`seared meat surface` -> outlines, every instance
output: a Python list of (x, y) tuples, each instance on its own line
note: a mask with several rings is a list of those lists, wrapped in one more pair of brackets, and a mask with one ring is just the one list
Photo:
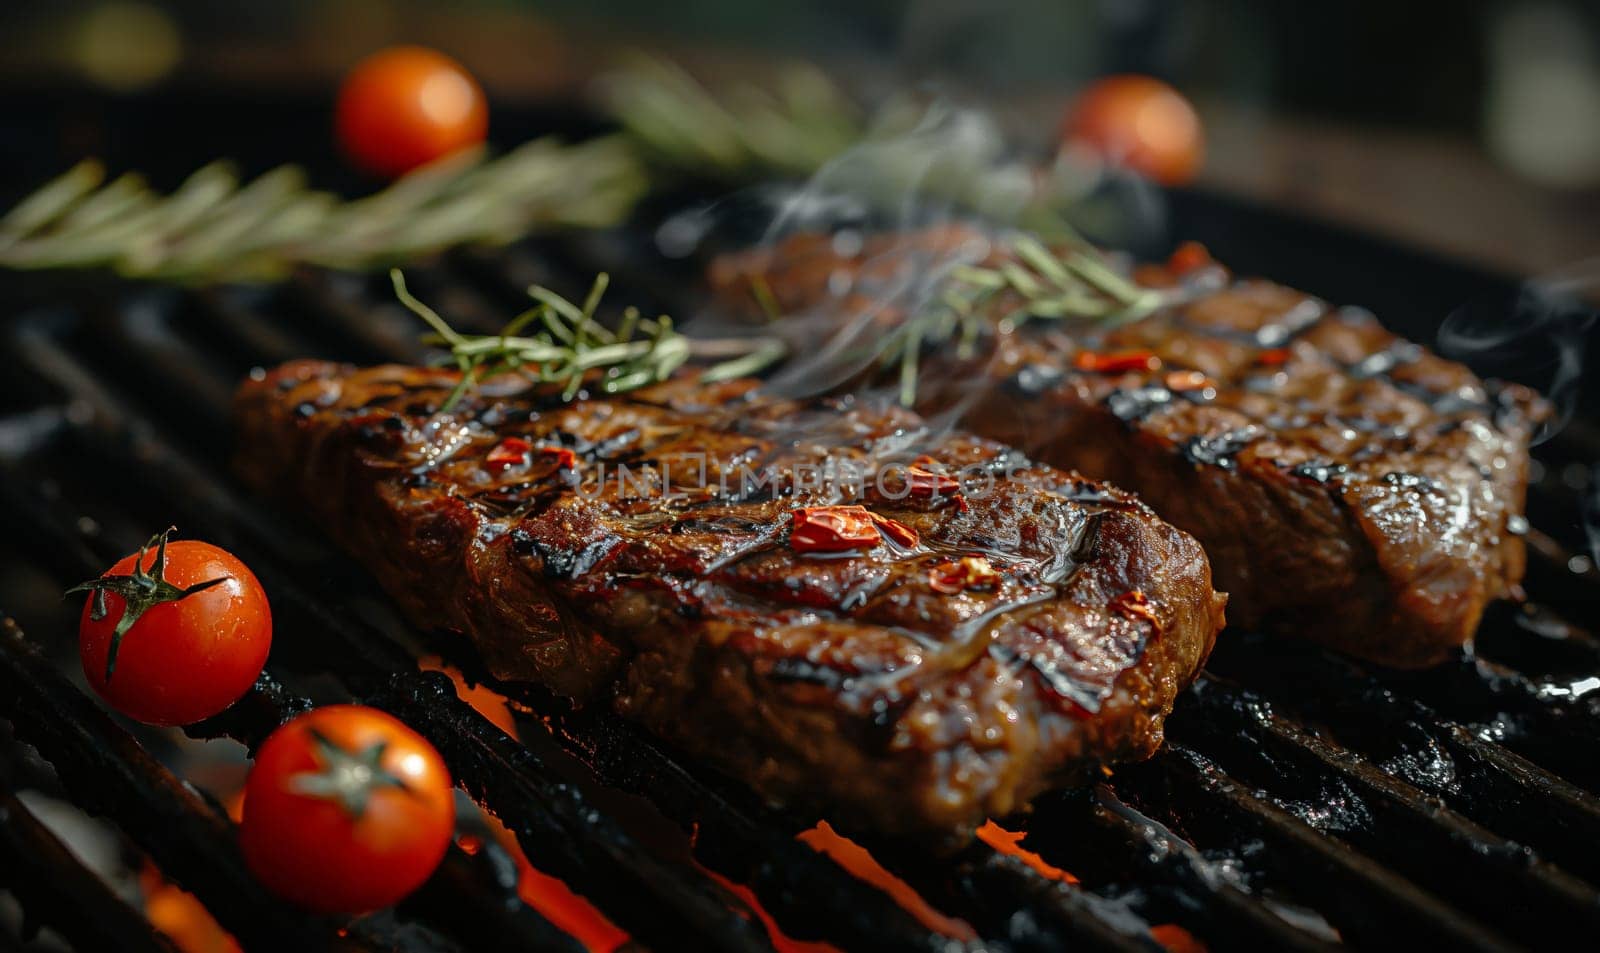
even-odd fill
[[(1537, 396), (1522, 386), (1485, 384), (1464, 367), (1387, 332), (1364, 310), (1337, 308), (1293, 289), (1263, 281), (1229, 281), (1221, 268), (1203, 261), (1185, 278), (1172, 267), (1144, 267), (1135, 276), (1148, 285), (1183, 286), (1175, 304), (1121, 328), (1037, 320), (992, 334), (972, 359), (959, 360), (950, 346), (923, 354), (918, 409), (930, 414), (959, 407), (963, 426), (1063, 467), (1128, 488), (1206, 547), (1235, 624), (1305, 637), (1387, 665), (1420, 666), (1437, 662), (1470, 638), (1488, 602), (1514, 593), (1523, 572), (1522, 516), (1531, 433), (1546, 410)], [(720, 258), (710, 272), (714, 289), (736, 309), (750, 310), (754, 280), (788, 313), (819, 314), (838, 328), (869, 320), (886, 329), (905, 317), (909, 272), (947, 266), (952, 257), (991, 266), (1012, 257), (1005, 242), (959, 226), (874, 238), (843, 253), (827, 236), (797, 235), (771, 248)], [(992, 304), (995, 320), (1018, 304), (1004, 297)]]
[[(1078, 779), (1096, 766), (1150, 755), (1175, 697), (1199, 672), (1224, 618), (1201, 547), (1129, 494), (1044, 466), (990, 441), (932, 429), (913, 413), (845, 398), (796, 403), (760, 397), (751, 380), (704, 386), (685, 378), (620, 397), (564, 403), (519, 381), (500, 377), (439, 413), (456, 372), (395, 366), (364, 369), (302, 360), (244, 382), (236, 402), (239, 473), (265, 492), (288, 496), (370, 570), (418, 623), (467, 634), (498, 678), (537, 681), (572, 697), (604, 702), (781, 803), (823, 810), (850, 825), (963, 839), (984, 818), (1014, 811), (1045, 787)], [(842, 505), (865, 509), (828, 511), (871, 537), (861, 548), (830, 552), (829, 521), (796, 510)]]

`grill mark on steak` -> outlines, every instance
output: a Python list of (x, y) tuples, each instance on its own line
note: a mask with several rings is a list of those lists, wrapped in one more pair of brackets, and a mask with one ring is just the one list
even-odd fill
[[(798, 402), (759, 397), (751, 380), (702, 386), (683, 379), (616, 398), (553, 405), (529, 385), (507, 376), (485, 383), (450, 413), (435, 412), (457, 379), (455, 371), (388, 366), (366, 370), (303, 360), (242, 384), (236, 406), (239, 470), (255, 487), (292, 498), (373, 573), (418, 624), (466, 633), (498, 678), (536, 680), (574, 698), (604, 702), (783, 803), (825, 810), (847, 824), (961, 840), (985, 817), (1010, 813), (1047, 786), (1078, 779), (1095, 765), (1143, 757), (1155, 750), (1174, 697), (1198, 672), (1222, 623), (1222, 603), (1199, 545), (1125, 492), (1034, 463), (1008, 448), (960, 433), (936, 432), (910, 411), (853, 398)], [(864, 505), (916, 532), (918, 542), (835, 555), (798, 555), (787, 543), (791, 509), (842, 503)], [(890, 498), (798, 479), (801, 468), (846, 459), (868, 467), (921, 454), (961, 480), (963, 499)], [(600, 475), (602, 465), (623, 459), (651, 478), (687, 454), (701, 454), (712, 487), (742, 466), (766, 468), (761, 489), (735, 481), (726, 493), (629, 485)], [(999, 581), (950, 594), (933, 586), (937, 566), (974, 553), (989, 558)], [(536, 448), (559, 446), (578, 454), (571, 469), (540, 460)], [(510, 437), (534, 448), (517, 463), (490, 454)], [(1116, 610), (1137, 593), (1150, 604), (1146, 616)]]
[[(1133, 324), (1113, 328), (1039, 320), (991, 333), (972, 360), (935, 348), (922, 356), (918, 408), (931, 414), (964, 407), (962, 425), (1058, 464), (1132, 489), (1207, 547), (1235, 623), (1302, 636), (1390, 665), (1416, 666), (1437, 663), (1470, 638), (1488, 602), (1514, 593), (1524, 569), (1523, 545), (1511, 527), (1522, 515), (1527, 478), (1529, 438), (1549, 409), (1532, 391), (1514, 384), (1484, 383), (1465, 368), (1386, 331), (1362, 308), (1337, 307), (1279, 285), (1253, 280), (1186, 290), (1175, 305)], [(793, 235), (771, 248), (724, 257), (711, 266), (711, 284), (731, 309), (750, 310), (748, 280), (759, 274), (786, 313), (853, 314), (870, 302), (886, 329), (899, 316), (872, 277), (896, 271), (893, 262), (958, 246), (973, 229), (950, 227), (870, 237), (855, 256), (841, 256), (817, 236)], [(1083, 351), (1150, 352), (1162, 368), (1100, 374), (1073, 361)], [(1164, 384), (1172, 371), (1198, 371), (1210, 384), (1197, 392), (1174, 391)], [(1147, 266), (1137, 273), (1152, 284), (1176, 284), (1176, 276)], [(1006, 314), (1017, 302), (1000, 295), (993, 303), (995, 316)], [(995, 240), (987, 267), (1005, 260), (1004, 242)]]

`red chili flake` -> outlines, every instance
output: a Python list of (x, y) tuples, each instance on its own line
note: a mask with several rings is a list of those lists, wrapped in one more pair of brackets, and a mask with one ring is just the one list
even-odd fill
[(1289, 350), (1285, 348), (1274, 348), (1261, 351), (1257, 356), (1256, 363), (1266, 366), (1279, 366), (1287, 362), (1291, 356)]
[(1180, 276), (1213, 263), (1213, 259), (1208, 250), (1203, 244), (1193, 241), (1185, 241), (1178, 246), (1167, 261), (1167, 270), (1174, 276)]
[(929, 569), (929, 585), (936, 591), (946, 594), (957, 594), (968, 589), (989, 588), (999, 584), (1002, 577), (984, 556), (966, 556), (958, 560), (941, 563)]
[(1198, 391), (1215, 385), (1203, 372), (1192, 370), (1170, 371), (1164, 378), (1164, 386), (1171, 391)]
[(1110, 608), (1114, 611), (1127, 616), (1146, 621), (1159, 632), (1160, 621), (1147, 596), (1140, 590), (1133, 590), (1122, 594), (1111, 601)]
[(874, 513), (869, 515), (872, 521), (885, 537), (902, 547), (913, 548), (919, 544), (919, 536), (915, 530), (899, 522)]
[(879, 544), (882, 538), (874, 516), (862, 506), (829, 506), (800, 508), (791, 512), (790, 546), (797, 552), (839, 552), (871, 548)]
[(493, 470), (502, 470), (524, 463), (532, 447), (525, 439), (510, 437), (503, 440), (491, 449), (486, 459), (486, 466)]
[(541, 456), (553, 458), (560, 469), (575, 469), (579, 459), (573, 450), (563, 447), (552, 447), (546, 446), (538, 448)]
[(1158, 370), (1161, 366), (1161, 359), (1148, 350), (1128, 350), (1102, 354), (1085, 350), (1077, 353), (1072, 361), (1077, 369), (1099, 373), (1122, 373), (1142, 370), (1151, 371)]
[(930, 469), (928, 465), (937, 464), (932, 458), (924, 456), (918, 458), (906, 468), (907, 489), (910, 496), (917, 497), (928, 497), (950, 495), (959, 489), (960, 483), (955, 477)]

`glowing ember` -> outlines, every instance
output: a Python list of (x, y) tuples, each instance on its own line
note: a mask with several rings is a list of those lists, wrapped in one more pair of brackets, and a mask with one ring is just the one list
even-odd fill
[(514, 738), (519, 738), (514, 718), (508, 700), (485, 685), (470, 685), (459, 670), (445, 663), (437, 656), (427, 656), (418, 660), (419, 668), (428, 671), (439, 671), (448, 675), (454, 683), (458, 696), (486, 719)]
[(977, 830), (977, 837), (998, 852), (1016, 857), (1045, 877), (1071, 884), (1080, 883), (1079, 878), (1067, 871), (1048, 863), (1037, 853), (1021, 848), (1020, 843), (1027, 834), (1022, 831), (1009, 831), (990, 820)]
[[(490, 814), (482, 813), (483, 820), (495, 842), (512, 858), (518, 873), (517, 893), (520, 899), (562, 930), (577, 939), (592, 953), (610, 953), (629, 940), (629, 935), (561, 881), (534, 868), (512, 833)], [(419, 668), (443, 672), (451, 677), (459, 696), (485, 718), (514, 738), (519, 738), (509, 699), (484, 685), (469, 685), (461, 672), (435, 656), (419, 659)], [(472, 835), (464, 835), (457, 840), (458, 846), (469, 855), (475, 855), (485, 847), (482, 840)]]
[(1162, 924), (1151, 927), (1150, 934), (1155, 941), (1171, 953), (1208, 953), (1205, 944), (1184, 928), (1175, 924)]
[(180, 953), (241, 953), (242, 948), (234, 938), (226, 932), (197, 898), (166, 880), (154, 865), (146, 862), (140, 874), (140, 882), (145, 898), (145, 913), (151, 924), (168, 938)]
[(761, 922), (776, 953), (839, 953), (837, 948), (826, 942), (796, 940), (783, 933), (773, 918), (760, 904), (753, 891), (746, 886), (732, 881), (709, 869), (696, 864), (703, 873), (746, 904)]
[[(557, 927), (575, 938), (591, 953), (611, 953), (629, 940), (629, 935), (613, 923), (584, 898), (576, 894), (561, 880), (538, 871), (531, 864), (512, 833), (493, 816), (485, 814), (484, 820), (495, 840), (512, 858), (518, 871), (517, 895), (527, 905), (536, 910)], [(457, 842), (471, 854), (470, 844)], [(461, 838), (465, 842), (470, 842), (471, 838)]]
[(909, 885), (880, 865), (866, 849), (836, 832), (825, 821), (798, 835), (797, 839), (833, 860), (852, 875), (884, 892), (928, 929), (961, 940), (976, 940), (976, 932), (965, 921), (947, 916), (936, 910)]

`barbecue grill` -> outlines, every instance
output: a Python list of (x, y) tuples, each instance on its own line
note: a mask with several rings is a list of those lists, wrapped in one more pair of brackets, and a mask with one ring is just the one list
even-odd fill
[[(515, 877), (490, 853), (453, 849), (438, 875), (396, 911), (345, 923), (311, 918), (268, 896), (245, 871), (221, 806), (162, 765), (160, 736), (110, 716), (67, 677), (75, 613), (39, 596), (93, 575), (168, 521), (240, 554), (272, 594), (278, 636), (267, 674), (238, 706), (188, 732), (254, 744), (316, 697), (350, 697), (398, 715), (438, 747), (461, 786), (510, 827), (536, 867), (567, 882), (646, 948), (769, 949), (774, 935), (854, 949), (1160, 949), (1174, 923), (1212, 949), (1257, 942), (1288, 950), (1432, 943), (1482, 950), (1544, 945), (1600, 928), (1600, 641), (1574, 622), (1600, 593), (1578, 520), (1599, 443), (1581, 420), (1540, 449), (1530, 501), (1529, 606), (1497, 606), (1482, 625), (1476, 654), (1427, 672), (1397, 673), (1231, 630), (1168, 722), (1169, 743), (1151, 762), (1119, 768), (1092, 788), (1045, 796), (1025, 819), (1001, 819), (1037, 859), (977, 843), (955, 857), (847, 831), (936, 910), (971, 926), (971, 936), (942, 931), (796, 836), (816, 820), (785, 815), (604, 711), (576, 710), (532, 686), (496, 684), (476, 666), (466, 642), (408, 628), (386, 609), (377, 587), (306, 528), (251, 497), (228, 475), (230, 393), (249, 369), (304, 355), (361, 362), (421, 360), (416, 327), (379, 277), (308, 271), (279, 286), (192, 290), (93, 281), (39, 304), (10, 307), (0, 328), (0, 524), (13, 570), (0, 587), (10, 617), (0, 632), (0, 713), (16, 734), (0, 743), (0, 883), (17, 897), (30, 924), (50, 925), (77, 949), (168, 950), (170, 943), (67, 850), (11, 792), (24, 783), (42, 785), (107, 818), (249, 949), (582, 949), (515, 895)], [(1202, 193), (1171, 196), (1171, 233), (1204, 241), (1242, 272), (1263, 271), (1336, 301), (1362, 302), (1419, 340), (1460, 300), (1505, 306), (1514, 284), (1368, 238)], [(692, 271), (653, 252), (654, 213), (616, 231), (534, 239), (498, 251), (464, 250), (407, 271), (411, 287), (466, 329), (495, 330), (532, 281), (576, 292), (600, 269), (612, 273), (616, 296), (683, 315), (695, 311)], [(458, 698), (450, 678), (417, 665), (433, 653), (518, 705), (519, 741)]]

